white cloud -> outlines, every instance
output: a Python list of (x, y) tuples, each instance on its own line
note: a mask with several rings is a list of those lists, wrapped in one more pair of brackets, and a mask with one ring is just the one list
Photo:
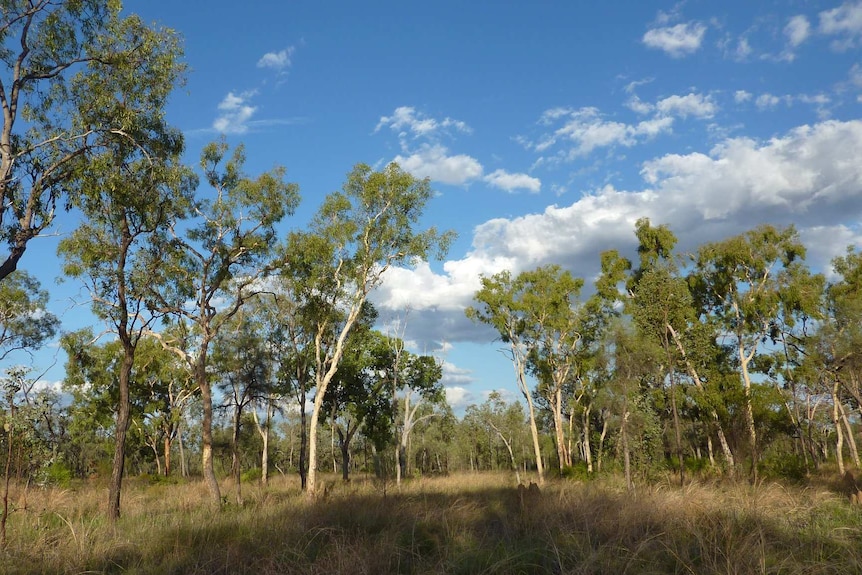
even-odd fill
[(510, 192), (520, 189), (524, 189), (532, 193), (538, 193), (541, 188), (541, 183), (540, 179), (521, 173), (509, 173), (502, 169), (498, 169), (482, 178), (489, 184), (500, 189)]
[(819, 17), (819, 29), (823, 34), (857, 36), (862, 34), (862, 2), (846, 2), (836, 8), (820, 12)]
[(695, 52), (700, 48), (707, 28), (704, 24), (695, 22), (681, 23), (673, 26), (656, 28), (647, 31), (642, 38), (643, 43), (648, 47), (662, 50), (672, 57), (677, 58), (685, 56)]
[(270, 68), (278, 71), (282, 71), (292, 65), (292, 58), (295, 48), (292, 46), (277, 52), (270, 52), (265, 54), (258, 60), (257, 65), (258, 68)]
[(505, 269), (514, 273), (549, 263), (558, 263), (591, 282), (598, 270), (598, 253), (613, 248), (635, 256), (634, 222), (642, 216), (670, 226), (680, 239), (680, 251), (692, 250), (704, 242), (727, 238), (767, 221), (776, 225), (795, 224), (804, 238), (814, 243), (808, 257), (813, 267), (823, 266), (847, 244), (860, 239), (856, 228), (862, 204), (862, 120), (843, 122), (832, 120), (809, 126), (802, 126), (764, 142), (742, 137), (726, 139), (706, 153), (668, 154), (642, 164), (643, 188), (627, 192), (608, 185), (585, 195), (568, 206), (549, 205), (544, 211), (510, 219), (499, 217), (476, 226), (471, 251), (459, 259), (446, 262), (439, 274), (423, 262), (414, 269), (391, 269), (374, 299), (380, 309), (400, 309), (408, 301), (413, 309), (408, 330), (416, 330), (410, 339), (433, 341), (490, 341), (494, 336), (487, 328), (471, 324), (462, 313), (480, 285), (479, 274), (493, 274)]
[(793, 47), (797, 47), (807, 40), (811, 32), (811, 27), (807, 18), (803, 15), (798, 15), (791, 18), (784, 29), (784, 33), (788, 40), (789, 44)]
[(229, 92), (218, 106), (221, 113), (213, 122), (213, 129), (219, 132), (227, 134), (241, 134), (247, 132), (248, 128), (248, 123), (256, 111), (256, 107), (249, 105), (249, 100), (257, 93), (254, 91), (247, 91), (237, 94), (233, 92)]
[(553, 133), (542, 136), (538, 142), (527, 142), (527, 147), (541, 153), (560, 144), (568, 149), (560, 152), (559, 159), (569, 161), (589, 154), (597, 148), (610, 147), (618, 145), (631, 146), (637, 143), (639, 139), (649, 139), (663, 132), (670, 131), (673, 122), (672, 118), (656, 118), (631, 125), (620, 122), (605, 120), (597, 108), (585, 107), (576, 110), (564, 108), (557, 108), (544, 112), (539, 123), (543, 125), (553, 125), (563, 119), (562, 126), (556, 129)]
[(862, 67), (858, 63), (853, 65), (848, 74), (849, 79), (851, 83), (858, 88), (862, 88)]
[(651, 113), (654, 109), (653, 105), (646, 102), (641, 101), (637, 95), (633, 95), (626, 104), (626, 107), (639, 114), (647, 114)]
[(734, 94), (734, 101), (737, 103), (741, 103), (746, 102), (752, 99), (753, 95), (745, 90), (737, 90)]
[(454, 411), (459, 411), (475, 403), (476, 399), (474, 394), (465, 388), (460, 386), (448, 386), (444, 388), (447, 402)]
[(471, 129), (465, 122), (447, 117), (441, 121), (429, 117), (409, 106), (397, 107), (391, 116), (382, 116), (374, 130), (377, 133), (381, 128), (388, 127), (393, 130), (399, 132), (402, 137), (406, 136), (408, 132), (414, 137), (434, 135), (442, 129), (451, 128), (462, 133), (471, 133)]
[(751, 54), (753, 50), (752, 49), (747, 38), (743, 37), (738, 40), (736, 48), (733, 55), (736, 60), (742, 61), (747, 59)]
[(398, 155), (394, 160), (404, 169), (419, 178), (427, 177), (434, 181), (446, 184), (458, 185), (467, 183), (481, 177), (484, 169), (479, 161), (472, 157), (464, 154), (450, 155), (447, 147), (437, 144), (423, 144), (418, 150), (406, 156)]
[(773, 108), (781, 102), (782, 98), (769, 93), (764, 93), (757, 97), (755, 101), (756, 106), (761, 109)]
[(710, 96), (704, 96), (700, 94), (690, 93), (684, 96), (674, 95), (659, 101), (656, 105), (656, 109), (660, 112), (667, 115), (676, 115), (684, 118), (691, 116), (698, 118), (712, 118), (718, 108)]

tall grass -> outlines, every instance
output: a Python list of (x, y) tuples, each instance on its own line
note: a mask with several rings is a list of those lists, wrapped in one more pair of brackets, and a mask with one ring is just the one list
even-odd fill
[(290, 573), (462, 573), (767, 574), (862, 574), (862, 512), (828, 489), (768, 484), (754, 486), (719, 482), (681, 487), (663, 483), (628, 493), (617, 478), (586, 483), (562, 482), (549, 484), (538, 498), (520, 499), (508, 476), (480, 474), (415, 481), (398, 490), (360, 481), (345, 485), (334, 482), (327, 498), (308, 502), (293, 479), (275, 478), (268, 489), (247, 489), (247, 504), (214, 510), (202, 484), (151, 485), (144, 481), (127, 481), (121, 517), (114, 530), (104, 519), (107, 488), (89, 485), (31, 493), (27, 509), (17, 509), (9, 519), (9, 549), (0, 559), (0, 572), (12, 574), (59, 573), (259, 574)]

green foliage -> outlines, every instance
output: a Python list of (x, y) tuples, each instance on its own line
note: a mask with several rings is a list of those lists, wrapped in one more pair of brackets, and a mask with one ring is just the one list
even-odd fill
[(43, 482), (49, 485), (66, 488), (70, 486), (73, 476), (72, 470), (65, 464), (63, 462), (55, 461), (43, 469), (42, 478)]
[(162, 149), (174, 147), (182, 139), (178, 132), (165, 129), (163, 107), (170, 92), (181, 79), (185, 67), (177, 62), (181, 49), (175, 32), (149, 27), (137, 16), (120, 17), (120, 3), (114, 0), (64, 0), (57, 2), (4, 2), (0, 20), (3, 78), (0, 95), (5, 113), (2, 126), (2, 139), (15, 145), (4, 145), (0, 153), (0, 237), (9, 243), (9, 253), (0, 263), (0, 281), (14, 271), (29, 242), (51, 224), (58, 206), (69, 208), (87, 190), (89, 174), (104, 173), (106, 155), (126, 156), (129, 150), (139, 150), (142, 156), (159, 156)]
[(48, 339), (54, 336), (59, 325), (59, 320), (52, 314), (45, 310), (48, 300), (48, 293), (40, 289), (40, 284), (36, 279), (23, 271), (16, 271), (0, 282), (0, 362), (11, 353), (20, 350), (31, 350), (39, 347)]

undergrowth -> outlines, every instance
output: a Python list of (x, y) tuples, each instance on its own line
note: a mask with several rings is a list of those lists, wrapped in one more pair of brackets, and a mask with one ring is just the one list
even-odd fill
[(770, 483), (755, 485), (722, 481), (676, 485), (669, 481), (627, 492), (618, 477), (586, 482), (566, 480), (548, 483), (538, 496), (518, 493), (509, 476), (481, 474), (411, 481), (400, 489), (361, 481), (333, 485), (327, 498), (309, 502), (293, 479), (275, 477), (268, 488), (245, 486), (246, 504), (213, 508), (202, 483), (170, 483), (134, 480), (125, 483), (122, 516), (114, 528), (104, 519), (107, 495), (103, 486), (81, 485), (29, 493), (27, 508), (16, 508), (9, 521), (9, 547), (0, 557), (0, 572), (15, 575), (43, 573), (210, 574), (421, 573), (700, 574), (849, 574), (862, 572), (862, 511), (827, 489)]

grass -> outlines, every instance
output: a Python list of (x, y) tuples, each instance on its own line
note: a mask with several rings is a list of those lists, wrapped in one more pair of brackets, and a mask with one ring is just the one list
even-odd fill
[(17, 509), (10, 517), (8, 551), (0, 556), (0, 573), (17, 574), (55, 573), (208, 574), (420, 573), (711, 574), (849, 574), (862, 572), (862, 511), (825, 487), (739, 484), (730, 482), (694, 483), (681, 487), (660, 483), (629, 494), (613, 476), (592, 482), (551, 482), (539, 497), (521, 502), (509, 476), (482, 474), (412, 481), (399, 490), (362, 482), (335, 485), (326, 499), (308, 502), (292, 478), (276, 478), (268, 489), (246, 486), (246, 505), (212, 509), (202, 483), (153, 485), (133, 479), (125, 483), (123, 515), (113, 530), (104, 518), (108, 488), (92, 484), (29, 493), (27, 509)]

